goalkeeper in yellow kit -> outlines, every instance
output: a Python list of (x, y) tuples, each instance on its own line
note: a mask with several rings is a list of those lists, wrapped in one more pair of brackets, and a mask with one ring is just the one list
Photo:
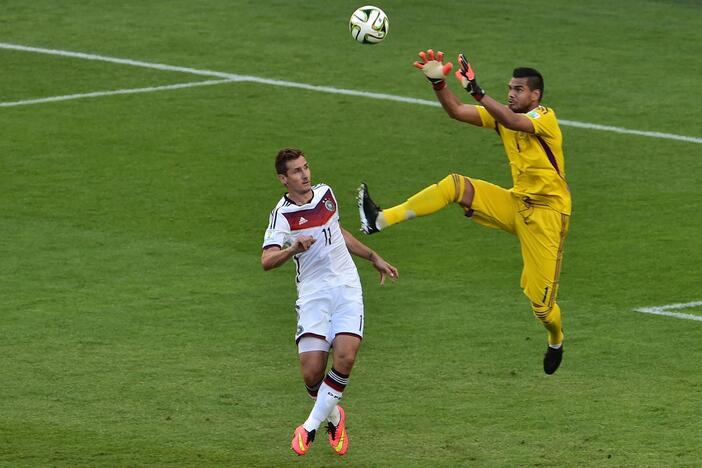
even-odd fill
[(478, 84), (472, 67), (462, 54), (458, 55), (459, 69), (455, 74), (463, 87), (480, 105), (463, 104), (454, 93), (447, 88), (445, 78), (453, 67), (452, 63), (443, 64), (443, 53), (430, 50), (419, 54), (422, 60), (415, 63), (432, 84), (439, 102), (451, 118), (477, 126), (494, 130), (501, 139), (511, 167), (513, 188), (505, 189), (485, 181), (456, 174), (452, 174), (414, 195), (402, 204), (382, 210), (371, 200), (366, 184), (361, 185), (358, 198), (362, 231), (371, 234), (406, 220), (431, 214), (452, 203), (460, 204), (468, 217), (483, 225), (501, 229), (515, 235), (519, 241), (523, 260), (521, 287), (531, 303), (533, 312), (548, 331), (548, 344), (543, 363), (545, 374), (553, 374), (562, 362), (563, 338), (560, 307), (556, 302), (563, 247), (571, 212), (571, 196), (566, 182), (561, 132), (554, 111), (541, 105), (544, 88), (542, 75), (532, 68), (516, 68), (509, 83), (508, 104), (504, 105), (491, 98)]

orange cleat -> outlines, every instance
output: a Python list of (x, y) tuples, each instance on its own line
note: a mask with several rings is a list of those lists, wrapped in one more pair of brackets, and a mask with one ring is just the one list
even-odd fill
[(348, 435), (345, 423), (345, 412), (339, 404), (338, 408), (340, 413), (340, 419), (339, 424), (335, 426), (330, 422), (328, 422), (328, 436), (329, 442), (335, 453), (341, 456), (347, 452), (349, 443)]
[(306, 431), (302, 425), (300, 425), (295, 429), (291, 443), (291, 447), (294, 452), (301, 456), (306, 454), (311, 444), (314, 440), (316, 432), (314, 430), (310, 432)]

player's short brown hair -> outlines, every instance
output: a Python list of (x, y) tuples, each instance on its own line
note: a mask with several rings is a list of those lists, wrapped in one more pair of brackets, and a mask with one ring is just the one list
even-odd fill
[(527, 83), (530, 90), (540, 90), (540, 100), (543, 99), (544, 89), (544, 83), (543, 76), (536, 70), (532, 68), (526, 67), (519, 67), (514, 69), (513, 74), (513, 78), (527, 78)]
[(284, 148), (279, 151), (276, 157), (275, 166), (277, 174), (283, 175), (287, 175), (287, 162), (298, 158), (305, 155), (301, 150), (294, 148)]

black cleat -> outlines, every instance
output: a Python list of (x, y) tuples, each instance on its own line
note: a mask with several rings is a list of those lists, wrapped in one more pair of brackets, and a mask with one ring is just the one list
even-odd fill
[(377, 219), (381, 210), (380, 207), (373, 202), (368, 193), (368, 189), (366, 184), (362, 183), (358, 190), (357, 203), (358, 203), (361, 225), (361, 231), (368, 235), (381, 231), (377, 228), (376, 223)]
[(561, 347), (557, 349), (548, 346), (544, 358), (543, 362), (544, 372), (549, 375), (554, 374), (559, 367), (561, 363), (563, 354), (563, 344)]

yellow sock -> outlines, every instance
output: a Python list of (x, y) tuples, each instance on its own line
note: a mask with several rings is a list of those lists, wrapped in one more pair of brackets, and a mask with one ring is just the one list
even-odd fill
[(562, 343), (563, 339), (561, 315), (560, 308), (555, 302), (550, 310), (543, 306), (539, 306), (532, 304), (534, 314), (541, 322), (548, 332), (548, 345), (558, 345)]
[(438, 184), (434, 184), (424, 189), (411, 197), (405, 202), (399, 205), (383, 210), (379, 219), (380, 227), (384, 227), (398, 223), (419, 216), (425, 216), (438, 211), (446, 206), (450, 203), (457, 202), (462, 199), (465, 189), (465, 180), (463, 176), (456, 174), (452, 174), (442, 179)]

